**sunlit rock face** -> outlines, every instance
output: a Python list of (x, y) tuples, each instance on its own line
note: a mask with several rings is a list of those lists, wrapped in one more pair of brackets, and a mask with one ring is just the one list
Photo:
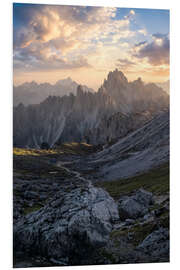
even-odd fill
[(43, 142), (47, 142), (51, 148), (55, 143), (70, 142), (75, 141), (79, 142), (84, 141), (95, 144), (104, 143), (112, 139), (122, 137), (131, 131), (139, 127), (149, 120), (155, 115), (162, 111), (167, 109), (169, 105), (169, 96), (160, 88), (153, 84), (149, 84), (145, 85), (140, 78), (133, 82), (129, 82), (122, 72), (117, 70), (109, 73), (107, 78), (97, 92), (93, 93), (88, 91), (82, 86), (78, 86), (76, 95), (72, 94), (62, 97), (54, 96), (50, 96), (38, 105), (30, 105), (26, 107), (20, 104), (14, 108), (14, 145), (18, 146), (39, 148)]
[(117, 70), (109, 73), (107, 78), (108, 79), (104, 81), (103, 88), (107, 94), (109, 94), (114, 101), (117, 107), (117, 110), (123, 113), (130, 113), (136, 111), (142, 111), (150, 108), (151, 106), (157, 109), (167, 105), (168, 101), (168, 97), (166, 93), (159, 87), (152, 83), (148, 84), (144, 84), (144, 82), (139, 78), (133, 82), (129, 82), (122, 72)]

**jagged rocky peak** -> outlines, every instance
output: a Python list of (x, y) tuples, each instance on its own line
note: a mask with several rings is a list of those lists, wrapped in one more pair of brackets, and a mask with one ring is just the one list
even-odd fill
[(105, 78), (104, 82), (103, 87), (109, 90), (112, 90), (109, 88), (113, 88), (116, 87), (120, 85), (122, 86), (126, 86), (128, 84), (128, 80), (127, 79), (123, 73), (124, 72), (122, 72), (117, 69), (113, 70), (115, 71), (110, 71), (107, 77), (107, 81)]
[(81, 96), (84, 92), (83, 90), (83, 86), (82, 85), (78, 85), (77, 88), (77, 96)]
[(135, 105), (135, 103), (139, 102), (144, 103), (153, 102), (157, 103), (162, 96), (163, 98), (160, 103), (166, 103), (168, 106), (168, 95), (159, 87), (155, 84), (151, 83), (145, 84), (140, 77), (132, 82), (128, 82), (127, 78), (126, 77), (122, 72), (117, 69), (108, 73), (107, 79), (104, 82), (102, 86), (100, 87), (99, 92), (102, 93), (100, 92), (106, 93), (111, 96), (112, 99), (116, 101), (117, 104), (121, 105), (122, 112), (128, 112), (132, 111)]
[(123, 73), (117, 69), (116, 69), (113, 71), (109, 72), (109, 73), (106, 80), (105, 78), (103, 85), (99, 90), (101, 93), (103, 88), (103, 93), (110, 95), (112, 98), (119, 102), (120, 99), (122, 102), (122, 96), (127, 95), (127, 91), (129, 84), (127, 79)]
[(121, 70), (120, 72), (117, 68), (113, 71), (109, 72), (108, 76), (108, 80), (116, 80), (120, 82), (128, 83), (128, 81), (126, 77), (125, 76)]

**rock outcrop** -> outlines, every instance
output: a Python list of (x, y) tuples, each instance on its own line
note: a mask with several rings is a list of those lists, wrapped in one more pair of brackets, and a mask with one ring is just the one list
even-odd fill
[(93, 187), (90, 183), (76, 180), (75, 182), (61, 188), (61, 189), (44, 207), (39, 210), (27, 215), (18, 221), (14, 227), (14, 252), (22, 252), (27, 255), (37, 255), (44, 256), (50, 260), (69, 265), (80, 263), (82, 258), (84, 259), (92, 254), (94, 250), (104, 246), (107, 242), (114, 222), (119, 219), (117, 206), (113, 199), (109, 196), (107, 192), (102, 189)]
[(148, 209), (151, 204), (152, 206), (153, 200), (153, 194), (142, 189), (139, 189), (134, 195), (130, 196), (123, 197), (119, 200), (118, 205), (119, 212), (120, 218), (121, 220), (130, 219), (135, 219), (139, 217), (141, 217), (148, 213)]
[(169, 230), (166, 228), (159, 228), (159, 229), (154, 231), (145, 238), (142, 242), (137, 248), (137, 250), (140, 250), (147, 254), (149, 254), (155, 258), (157, 259), (160, 257), (168, 257), (169, 255)]

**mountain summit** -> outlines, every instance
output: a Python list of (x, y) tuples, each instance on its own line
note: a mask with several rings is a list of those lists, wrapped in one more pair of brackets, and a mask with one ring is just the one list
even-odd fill
[(120, 112), (126, 113), (130, 113), (130, 112), (139, 110), (139, 104), (143, 110), (146, 109), (147, 103), (151, 106), (166, 106), (169, 101), (167, 94), (163, 90), (163, 89), (152, 83), (146, 84), (139, 78), (132, 82), (128, 82), (128, 80), (123, 73), (117, 69), (108, 73), (107, 79), (105, 79), (103, 84), (98, 91), (108, 94), (116, 104), (118, 112), (120, 107)]

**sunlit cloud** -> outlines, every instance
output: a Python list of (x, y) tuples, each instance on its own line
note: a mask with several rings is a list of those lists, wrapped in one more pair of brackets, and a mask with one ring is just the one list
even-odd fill
[(128, 14), (123, 17), (126, 19), (133, 19), (135, 15), (135, 11), (134, 10), (130, 10)]
[(147, 30), (145, 29), (139, 29), (138, 32), (143, 35), (146, 36), (147, 34)]
[(123, 59), (118, 59), (117, 62), (116, 66), (120, 68), (127, 69), (128, 68), (136, 65), (136, 63), (127, 59), (127, 58)]
[[(14, 33), (14, 45), (15, 55), (14, 53), (15, 68), (20, 68), (20, 60), (29, 62), (28, 63), (27, 67), (41, 68), (43, 64), (53, 66), (52, 58), (54, 61), (54, 68), (56, 69), (64, 63), (63, 56), (67, 56), (67, 63), (70, 57), (69, 64), (65, 63), (64, 68), (71, 67), (72, 59), (71, 61), (72, 56), (67, 55), (73, 52), (75, 58), (82, 53), (87, 53), (89, 48), (96, 45), (95, 41), (102, 41), (104, 46), (106, 44), (117, 43), (122, 38), (126, 38), (133, 36), (133, 32), (129, 30), (129, 19), (113, 20), (116, 14), (116, 8), (95, 8), (58, 6), (43, 6), (37, 10), (35, 8), (30, 10), (31, 15), (24, 25), (20, 29)], [(82, 61), (82, 64), (86, 67), (90, 66), (87, 61)], [(22, 64), (24, 67), (24, 62)]]
[[(18, 82), (22, 73), (24, 80), (30, 76), (38, 77), (34, 74), (42, 74), (41, 81), (48, 79), (52, 81), (52, 71), (56, 74), (55, 79), (58, 73), (76, 78), (82, 78), (81, 74), (83, 74), (83, 80), (89, 81), (96, 80), (93, 84), (97, 85), (101, 79), (103, 79), (109, 71), (117, 67), (120, 69), (125, 70), (128, 75), (137, 76), (144, 70), (144, 74), (156, 76), (152, 71), (154, 66), (157, 76), (168, 76), (169, 62), (169, 36), (161, 32), (151, 35), (147, 26), (143, 23), (137, 24), (139, 14), (136, 9), (127, 9), (100, 7), (72, 6), (38, 5), (25, 4), (15, 7), (14, 15), (15, 19), (13, 40), (14, 52), (14, 76), (18, 76)], [(48, 78), (47, 71), (51, 72)], [(93, 68), (93, 77), (91, 72)]]
[(133, 15), (135, 15), (135, 11), (134, 10), (130, 10), (130, 14)]
[(168, 65), (169, 65), (169, 39), (167, 35), (163, 35), (158, 33), (159, 34), (154, 34), (152, 35), (153, 41), (151, 42), (146, 42), (148, 41), (141, 42), (135, 45), (133, 49), (133, 53), (136, 58), (142, 59), (146, 58), (148, 62), (152, 65), (156, 66), (165, 64)]

